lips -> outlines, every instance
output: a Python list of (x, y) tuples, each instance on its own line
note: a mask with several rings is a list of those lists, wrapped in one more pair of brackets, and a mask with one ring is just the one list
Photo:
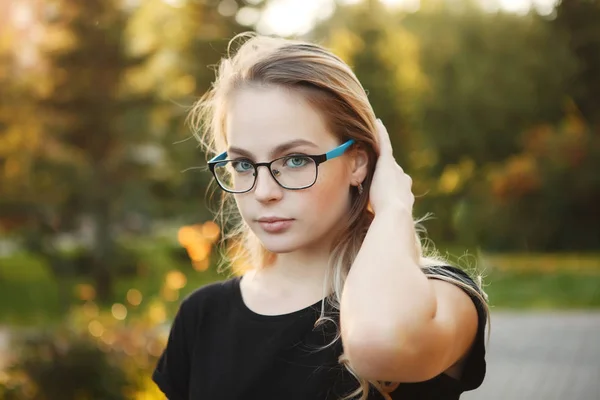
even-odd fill
[(291, 227), (294, 220), (292, 219), (277, 217), (264, 217), (257, 220), (263, 230), (269, 233), (281, 233), (285, 231)]
[(281, 221), (289, 221), (293, 220), (289, 218), (275, 217), (261, 217), (263, 218), (259, 218), (258, 221), (259, 222), (271, 223)]

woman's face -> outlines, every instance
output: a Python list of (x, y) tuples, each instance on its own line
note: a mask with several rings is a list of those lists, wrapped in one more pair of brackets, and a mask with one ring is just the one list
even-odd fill
[[(285, 189), (276, 182), (266, 167), (258, 167), (258, 174), (255, 186), (250, 192), (234, 195), (240, 212), (245, 221), (269, 251), (276, 253), (285, 253), (330, 243), (332, 233), (347, 216), (350, 204), (350, 185), (357, 182), (355, 156), (348, 153), (318, 165), (318, 177), (313, 186), (300, 190)], [(262, 88), (247, 88), (237, 91), (231, 100), (226, 120), (228, 149), (228, 159), (248, 159), (255, 162), (268, 162), (277, 158), (293, 154), (321, 155), (342, 144), (327, 128), (319, 113), (309, 106), (300, 95), (290, 90), (276, 87)], [(282, 221), (266, 222), (270, 219), (279, 219)]]

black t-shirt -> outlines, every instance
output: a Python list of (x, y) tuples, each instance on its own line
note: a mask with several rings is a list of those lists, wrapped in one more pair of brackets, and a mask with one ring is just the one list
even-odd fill
[[(166, 348), (153, 374), (153, 379), (169, 400), (233, 400), (241, 399), (282, 400), (338, 400), (358, 388), (358, 381), (337, 361), (342, 349), (341, 340), (324, 349), (335, 337), (336, 327), (330, 321), (314, 329), (314, 324), (320, 314), (321, 302), (292, 313), (274, 316), (260, 315), (249, 309), (243, 301), (239, 284), (240, 278), (237, 277), (205, 286), (195, 291), (183, 301), (173, 323)], [(477, 307), (479, 323), (476, 341), (468, 356), (462, 377), (458, 380), (443, 374), (425, 382), (400, 384), (391, 394), (392, 399), (413, 400), (457, 400), (462, 392), (477, 388), (483, 380), (486, 368), (484, 338), (486, 315), (484, 307), (476, 297), (471, 296)], [(446, 270), (462, 274), (475, 289), (476, 285), (458, 268), (447, 267)], [(372, 389), (368, 399), (382, 399), (376, 390)]]

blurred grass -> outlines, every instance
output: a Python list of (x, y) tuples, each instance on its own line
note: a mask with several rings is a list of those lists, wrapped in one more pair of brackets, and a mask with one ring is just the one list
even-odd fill
[(491, 306), (498, 308), (559, 309), (592, 308), (600, 308), (600, 254), (488, 254), (479, 256), (479, 265), (484, 277), (485, 289), (488, 294)]
[(493, 308), (532, 309), (553, 309), (557, 310), (570, 309), (581, 309), (600, 308), (600, 271), (583, 273), (565, 271), (541, 273), (537, 271), (495, 271), (486, 277), (484, 281), (486, 283), (485, 290), (489, 297), (489, 303)]
[[(558, 255), (544, 254), (485, 254), (480, 256), (470, 255), (458, 259), (458, 264), (464, 267), (474, 267), (482, 274), (491, 305), (494, 309), (549, 309), (600, 308), (600, 254), (562, 254)], [(79, 284), (92, 282), (72, 277), (57, 281), (42, 260), (27, 254), (18, 254), (8, 258), (0, 259), (0, 325), (29, 325), (46, 326), (58, 323), (73, 304), (81, 304), (82, 300), (78, 298), (77, 289)], [(140, 307), (130, 309), (132, 313), (140, 312), (154, 299), (161, 299), (165, 304), (168, 315), (173, 315), (183, 297), (197, 288), (225, 277), (216, 273), (215, 259), (207, 271), (199, 272), (194, 270), (184, 254), (177, 253), (178, 249), (164, 243), (131, 243), (138, 255), (137, 276), (118, 278), (115, 283), (114, 296), (107, 308), (113, 303), (126, 304), (127, 291), (132, 288), (140, 291), (144, 297)], [(166, 301), (160, 297), (167, 273), (174, 270), (182, 272), (186, 277), (186, 283), (176, 296)], [(463, 254), (456, 249), (452, 249), (451, 254)]]
[(532, 309), (555, 310), (600, 308), (600, 253), (517, 253), (505, 254), (483, 253), (474, 254), (464, 247), (456, 246), (439, 246), (443, 250), (442, 254), (447, 256), (451, 262), (469, 271), (482, 276), (484, 289), (488, 295), (490, 306), (494, 309)]
[(58, 319), (61, 314), (60, 295), (61, 285), (52, 277), (43, 261), (33, 256), (26, 254), (17, 254), (9, 258), (0, 259), (0, 324), (14, 325), (26, 322), (33, 325), (42, 324)]
[[(74, 277), (65, 277), (57, 280), (43, 260), (28, 254), (16, 254), (8, 258), (0, 258), (0, 325), (19, 326), (23, 325), (48, 326), (58, 323), (69, 310), (72, 305), (84, 303), (78, 294), (78, 287), (83, 284), (93, 285), (92, 280)], [(177, 295), (168, 301), (163, 300), (168, 314), (172, 315), (176, 310), (181, 299), (197, 288), (226, 276), (216, 274), (216, 267), (214, 260), (207, 271), (199, 272), (194, 270), (185, 256), (185, 250), (159, 242), (140, 242), (128, 244), (135, 249), (138, 258), (135, 276), (115, 278), (113, 297), (104, 308), (109, 308), (114, 303), (126, 304), (127, 292), (131, 289), (138, 289), (143, 297), (141, 307), (130, 307), (130, 313), (142, 312), (154, 299), (161, 299), (161, 291), (168, 273), (172, 271), (181, 271), (186, 277), (186, 282), (184, 287), (176, 291)]]
[(519, 253), (517, 254), (486, 254), (480, 255), (480, 263), (485, 267), (504, 272), (528, 272), (549, 273), (553, 272), (560, 273), (568, 272), (575, 273), (595, 273), (600, 272), (600, 254), (595, 254), (591, 253), (585, 254), (555, 254)]

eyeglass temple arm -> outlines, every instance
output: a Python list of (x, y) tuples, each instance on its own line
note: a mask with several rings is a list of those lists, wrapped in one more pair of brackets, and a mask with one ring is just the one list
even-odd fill
[(334, 149), (330, 151), (325, 154), (327, 160), (337, 157), (341, 156), (355, 141), (352, 139), (348, 140), (348, 141)]
[[(330, 151), (325, 154), (327, 160), (337, 157), (341, 156), (355, 141), (351, 139), (334, 149)], [(227, 152), (224, 152), (210, 159), (208, 163), (211, 163), (224, 160), (227, 156)]]
[(227, 152), (224, 152), (216, 156), (209, 160), (209, 163), (211, 163), (224, 160), (227, 156)]

